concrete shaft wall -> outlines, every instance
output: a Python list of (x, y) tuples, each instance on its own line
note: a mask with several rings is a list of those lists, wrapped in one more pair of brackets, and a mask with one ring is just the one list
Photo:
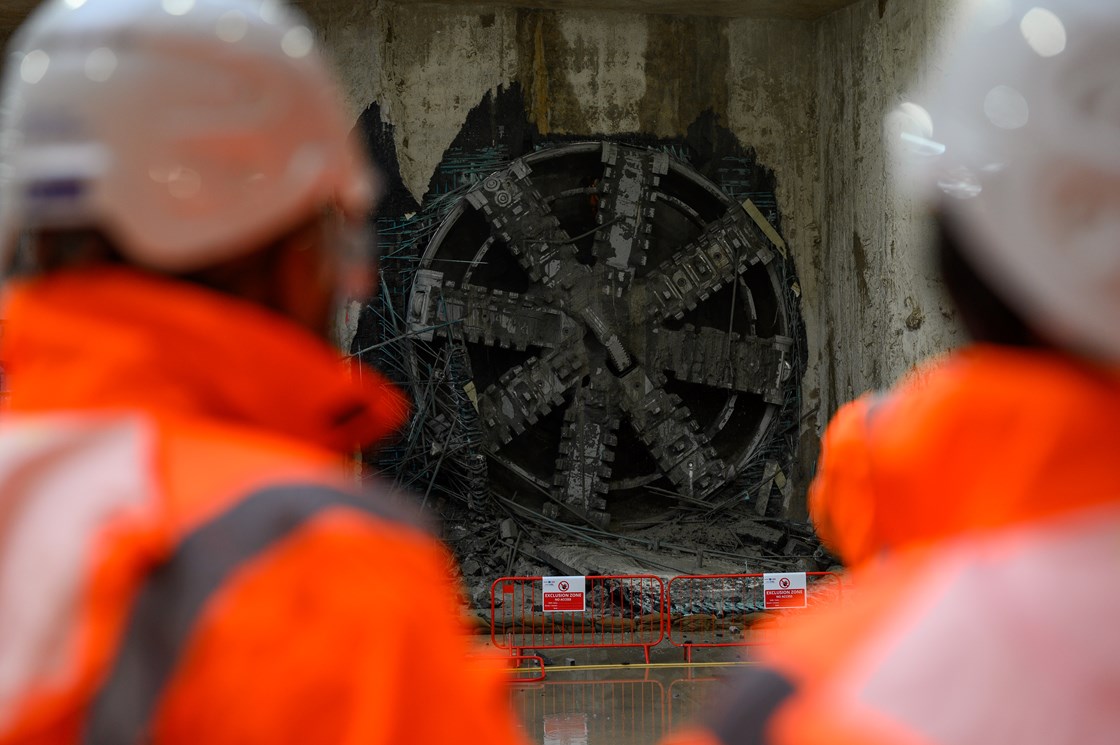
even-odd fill
[(354, 117), (375, 100), (394, 128), (403, 179), (417, 200), (469, 112), (488, 92), (517, 81), (525, 92), (530, 118), (543, 133), (587, 135), (638, 132), (664, 137), (679, 135), (708, 108), (776, 173), (784, 232), (800, 274), (810, 365), (804, 381), (805, 421), (802, 485), (815, 459), (817, 433), (838, 405), (866, 390), (887, 385), (913, 364), (950, 346), (957, 338), (952, 314), (923, 255), (923, 235), (912, 206), (889, 195), (881, 134), (882, 115), (903, 100), (902, 92), (918, 70), (920, 57), (945, 20), (947, 0), (865, 0), (817, 21), (696, 18), (612, 12), (523, 10), (506, 7), (426, 5), (411, 3), (356, 4), (324, 0), (311, 10), (341, 68)]
[(805, 308), (819, 334), (809, 345), (821, 356), (818, 380), (806, 380), (807, 391), (819, 384), (823, 412), (828, 412), (865, 390), (887, 386), (916, 363), (948, 348), (961, 339), (953, 310), (944, 294), (926, 250), (928, 244), (927, 223), (919, 218), (917, 206), (895, 194), (883, 145), (882, 123), (886, 114), (905, 100), (905, 92), (929, 74), (926, 57), (948, 19), (950, 3), (945, 0), (869, 0), (827, 16), (817, 28), (819, 124), (816, 166), (819, 174), (814, 205), (820, 228), (819, 245), (807, 254), (809, 266), (799, 265), (803, 276), (813, 276), (820, 282)]

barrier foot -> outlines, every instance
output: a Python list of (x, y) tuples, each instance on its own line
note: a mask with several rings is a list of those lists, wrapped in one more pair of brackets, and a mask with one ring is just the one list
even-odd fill
[(648, 666), (650, 663), (650, 646), (645, 646), (643, 647), (645, 662)]
[(530, 666), (521, 664), (524, 662), (535, 661), (538, 667), (538, 672), (534, 677), (526, 678), (513, 678), (511, 682), (516, 683), (539, 682), (546, 679), (546, 671), (543, 658), (539, 655), (520, 655), (512, 659), (514, 660), (511, 670), (518, 672), (524, 668), (528, 668)]
[(691, 664), (692, 660), (692, 645), (686, 643), (683, 648), (684, 650), (684, 658), (686, 663)]

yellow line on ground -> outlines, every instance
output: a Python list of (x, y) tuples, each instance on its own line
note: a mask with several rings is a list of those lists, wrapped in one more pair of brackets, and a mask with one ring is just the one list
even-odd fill
[[(595, 670), (652, 669), (697, 668), (706, 668), (729, 667), (758, 665), (759, 663), (751, 661), (740, 661), (736, 662), (681, 663), (619, 664), (588, 665), (566, 666), (546, 666), (543, 670), (547, 673), (567, 671), (591, 671)], [(538, 667), (527, 667), (512, 671), (529, 673), (539, 671)]]

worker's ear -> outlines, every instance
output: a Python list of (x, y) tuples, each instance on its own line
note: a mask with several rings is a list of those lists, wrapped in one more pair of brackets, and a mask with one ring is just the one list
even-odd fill
[(275, 263), (273, 280), (277, 299), (284, 313), (294, 321), (324, 339), (332, 339), (333, 307), (339, 279), (339, 266), (336, 253), (329, 244), (328, 237), (323, 225), (316, 221), (294, 232), (284, 239)]

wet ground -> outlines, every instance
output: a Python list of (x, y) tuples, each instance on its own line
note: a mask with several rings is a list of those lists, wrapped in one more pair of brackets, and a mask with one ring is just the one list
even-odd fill
[[(742, 668), (744, 655), (737, 649), (705, 650), (695, 652), (693, 665), (684, 665), (680, 649), (655, 650), (652, 665), (644, 665), (641, 650), (548, 650), (562, 654), (550, 657), (544, 681), (512, 683), (510, 690), (511, 705), (519, 717), (529, 742), (544, 745), (654, 745), (665, 735), (693, 721), (724, 688), (726, 678)], [(538, 668), (523, 672), (523, 677), (536, 677)]]

